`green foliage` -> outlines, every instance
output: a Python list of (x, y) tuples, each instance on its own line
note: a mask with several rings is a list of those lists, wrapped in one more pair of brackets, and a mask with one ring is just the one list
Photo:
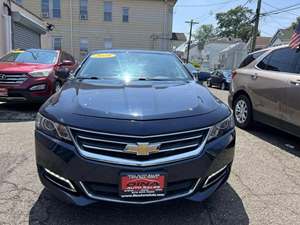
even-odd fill
[(196, 31), (194, 35), (195, 41), (196, 39), (198, 43), (198, 47), (201, 51), (204, 47), (204, 46), (208, 39), (215, 37), (216, 37), (216, 30), (213, 25), (209, 24), (207, 24), (199, 27)]
[(252, 9), (246, 7), (238, 6), (238, 7), (231, 9), (227, 12), (221, 13), (216, 14), (216, 16), (218, 27), (218, 35), (221, 37), (225, 37), (240, 38), (245, 42), (249, 40), (251, 36), (252, 30), (252, 26), (251, 21), (254, 16), (254, 13)]
[(295, 30), (297, 26), (300, 22), (300, 17), (297, 17), (297, 21), (292, 23), (291, 27)]

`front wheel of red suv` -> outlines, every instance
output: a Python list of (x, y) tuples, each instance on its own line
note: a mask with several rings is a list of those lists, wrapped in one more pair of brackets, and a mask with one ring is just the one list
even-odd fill
[(233, 110), (235, 122), (237, 126), (243, 129), (247, 129), (247, 128), (251, 127), (252, 123), (252, 106), (249, 98), (245, 95), (239, 95), (234, 101), (233, 106)]

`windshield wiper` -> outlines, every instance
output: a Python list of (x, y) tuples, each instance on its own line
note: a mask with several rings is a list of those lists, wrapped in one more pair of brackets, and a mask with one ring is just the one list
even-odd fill
[(91, 80), (99, 80), (100, 78), (95, 76), (92, 76), (88, 77), (77, 77), (77, 79), (84, 80), (88, 80), (86, 79)]

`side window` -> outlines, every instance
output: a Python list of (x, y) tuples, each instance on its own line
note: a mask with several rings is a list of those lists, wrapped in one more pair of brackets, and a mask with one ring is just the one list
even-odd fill
[(267, 51), (261, 51), (259, 52), (253, 53), (248, 55), (242, 62), (239, 67), (240, 68), (244, 67), (248, 65), (258, 58), (266, 52)]
[(289, 48), (282, 48), (284, 49), (279, 49), (272, 52), (258, 64), (258, 67), (265, 70), (281, 72), (295, 73), (295, 67), (294, 60), (296, 56), (296, 50)]

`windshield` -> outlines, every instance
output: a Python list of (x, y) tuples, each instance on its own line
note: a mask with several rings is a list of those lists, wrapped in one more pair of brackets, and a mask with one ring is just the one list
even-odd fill
[(54, 64), (56, 61), (58, 53), (54, 51), (31, 50), (30, 50), (27, 51), (18, 53), (10, 53), (0, 59), (1, 62), (16, 62), (25, 63), (44, 64)]
[(78, 78), (95, 79), (119, 79), (127, 81), (134, 80), (186, 80), (191, 78), (179, 60), (175, 56), (167, 54), (144, 53), (132, 52), (117, 52), (115, 53), (96, 53), (91, 55), (83, 65), (77, 75)]
[(24, 52), (12, 52), (6, 55), (1, 58), (0, 57), (0, 62), (14, 62), (18, 56), (19, 55)]

